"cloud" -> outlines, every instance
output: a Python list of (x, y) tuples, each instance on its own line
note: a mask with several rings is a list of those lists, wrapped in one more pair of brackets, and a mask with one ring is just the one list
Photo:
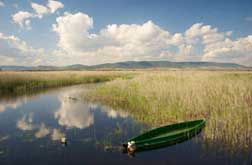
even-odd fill
[(5, 6), (4, 2), (0, 1), (0, 7), (4, 7)]
[(24, 28), (28, 29), (27, 30), (31, 29), (30, 22), (30, 20), (29, 19), (35, 16), (31, 13), (26, 11), (20, 11), (18, 12), (13, 15), (12, 14), (12, 18), (13, 22), (19, 25), (19, 27)]
[[(112, 62), (132, 60), (161, 60), (184, 61), (211, 61), (230, 62), (241, 63), (252, 56), (252, 44), (250, 41), (250, 36), (238, 38), (237, 40), (231, 39), (232, 31), (221, 32), (215, 27), (201, 23), (195, 23), (183, 33), (177, 33), (173, 34), (157, 25), (151, 20), (141, 24), (124, 24), (118, 25), (116, 24), (108, 25), (95, 34), (90, 32), (93, 27), (93, 18), (87, 15), (88, 14), (77, 12), (79, 13), (66, 13), (56, 19), (56, 24), (53, 25), (53, 31), (58, 34), (58, 53), (71, 57), (90, 64), (94, 64), (108, 62)], [(249, 65), (252, 65), (251, 61)]]
[(133, 24), (129, 25), (125, 24), (120, 25), (112, 24), (101, 30), (98, 34), (94, 34), (89, 32), (93, 25), (93, 19), (86, 14), (82, 13), (78, 13), (74, 14), (70, 13), (65, 13), (64, 16), (58, 17), (56, 20), (57, 23), (53, 25), (53, 31), (57, 33), (59, 37), (58, 48), (69, 55), (82, 56), (79, 60), (87, 58), (91, 58), (90, 63), (96, 58), (96, 62), (100, 63), (104, 62), (108, 62), (109, 59), (119, 60), (123, 58), (128, 59), (136, 58), (133, 56), (139, 56), (143, 58), (147, 58), (154, 55), (158, 55), (161, 51), (167, 49), (169, 46), (169, 40), (172, 36), (171, 37), (169, 33), (153, 23), (152, 21), (148, 21), (141, 25)]
[(69, 56), (72, 58), (81, 59), (88, 59), (87, 63), (91, 64), (109, 62), (113, 62), (131, 60), (172, 60), (176, 61), (193, 60), (205, 60), (210, 53), (209, 48), (214, 44), (223, 42), (224, 39), (229, 39), (232, 34), (232, 31), (224, 32), (219, 32), (217, 28), (201, 23), (196, 23), (183, 33), (178, 33), (172, 34), (168, 31), (160, 27), (151, 21), (148, 21), (142, 24), (123, 24), (119, 25), (115, 24), (109, 25), (105, 28), (101, 29), (99, 33), (95, 34), (89, 32), (93, 27), (93, 18), (84, 13), (66, 13), (62, 16), (58, 17), (56, 20), (56, 24), (53, 25), (53, 31), (58, 34), (58, 47), (61, 53)]
[(49, 59), (50, 55), (44, 55), (46, 54), (43, 48), (34, 48), (21, 39), (13, 35), (8, 36), (2, 33), (0, 33), (0, 65), (7, 65), (5, 64), (14, 65), (16, 64), (21, 65), (34, 65), (43, 64), (39, 62), (43, 62), (44, 63), (47, 61), (51, 61), (47, 59)]
[[(52, 26), (52, 31), (56, 33), (57, 37), (57, 48), (47, 53), (42, 49), (35, 49), (18, 39), (11, 38), (5, 39), (8, 43), (9, 47), (13, 47), (23, 53), (19, 53), (8, 50), (9, 56), (1, 56), (1, 50), (5, 54), (7, 53), (0, 49), (0, 59), (5, 57), (5, 63), (15, 63), (15, 58), (13, 58), (15, 53), (24, 55), (31, 65), (69, 65), (79, 63), (91, 65), (96, 64), (113, 62), (126, 61), (155, 60), (184, 61), (201, 61), (232, 62), (248, 65), (252, 65), (251, 57), (252, 53), (251, 49), (252, 45), (250, 40), (251, 36), (245, 36), (234, 39), (232, 36), (232, 31), (228, 31), (222, 32), (216, 27), (202, 23), (196, 23), (183, 32), (172, 33), (156, 24), (151, 19), (141, 24), (111, 24), (101, 29), (97, 33), (93, 33), (94, 21), (92, 17), (85, 13), (79, 12), (75, 13), (65, 12), (63, 15), (56, 18), (56, 22)], [(49, 0), (45, 11), (39, 13), (42, 15), (50, 12), (52, 13), (64, 6)], [(19, 20), (21, 26), (30, 26), (30, 18), (34, 16), (29, 15)], [(39, 54), (36, 58), (30, 54)], [(37, 11), (35, 15), (40, 15)]]
[(8, 46), (12, 49), (15, 49), (19, 51), (17, 52), (23, 53), (25, 55), (38, 54), (42, 54), (44, 50), (45, 49), (36, 49), (27, 44), (26, 42), (15, 36), (14, 35), (8, 36), (2, 33), (0, 33), (0, 42), (1, 40), (5, 42), (6, 42)]
[[(71, 52), (82, 52), (86, 47), (86, 49), (90, 49), (92, 45), (90, 43), (92, 37), (89, 33), (88, 30), (92, 28), (93, 26), (93, 19), (87, 15), (83, 13), (78, 13), (74, 14), (68, 13), (64, 13), (64, 16), (60, 17), (59, 16), (56, 20), (57, 24), (53, 24), (53, 31), (57, 33), (59, 35), (59, 39), (58, 46), (64, 50), (64, 51)], [(88, 45), (83, 44), (83, 43), (87, 43)]]
[(51, 13), (54, 13), (59, 9), (64, 7), (64, 4), (58, 1), (53, 0), (49, 0), (47, 5), (50, 10)]
[(31, 6), (35, 13), (33, 13), (26, 11), (19, 11), (13, 15), (12, 14), (12, 19), (14, 23), (18, 24), (19, 27), (22, 28), (29, 30), (31, 29), (31, 23), (30, 19), (33, 18), (43, 18), (44, 15), (48, 14), (52, 14), (56, 12), (59, 9), (64, 7), (64, 4), (58, 1), (50, 0), (49, 0), (47, 6), (42, 5), (37, 3), (31, 2)]
[(49, 13), (49, 12), (48, 8), (42, 5), (35, 3), (34, 4), (32, 1), (31, 6), (35, 11), (36, 12), (38, 17), (40, 18), (44, 17), (42, 16)]
[(58, 1), (53, 0), (49, 0), (47, 4), (47, 6), (46, 6), (32, 2), (31, 3), (31, 7), (34, 9), (37, 14), (36, 16), (40, 18), (44, 17), (43, 16), (43, 15), (55, 13), (57, 10), (64, 7), (64, 4)]
[(207, 47), (204, 50), (204, 54), (202, 58), (203, 60), (210, 61), (229, 61), (233, 62), (238, 61), (243, 61), (243, 63), (245, 62), (244, 59), (248, 59), (252, 57), (252, 35), (249, 35), (249, 36), (241, 38), (238, 39), (233, 41), (233, 40), (227, 38), (227, 39), (214, 43), (205, 46)]

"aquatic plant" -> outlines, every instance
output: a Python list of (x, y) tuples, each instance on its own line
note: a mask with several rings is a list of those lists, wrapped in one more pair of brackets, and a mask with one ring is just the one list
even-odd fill
[(150, 124), (154, 127), (175, 122), (203, 118), (207, 119), (207, 124), (204, 135), (205, 141), (212, 142), (217, 142), (227, 148), (245, 150), (252, 147), (252, 73), (248, 72), (235, 72), (213, 71), (157, 71), (147, 71), (129, 80), (118, 79), (104, 84), (89, 93), (85, 98), (90, 100), (104, 103), (113, 107), (123, 109), (131, 113), (133, 117), (139, 121)]

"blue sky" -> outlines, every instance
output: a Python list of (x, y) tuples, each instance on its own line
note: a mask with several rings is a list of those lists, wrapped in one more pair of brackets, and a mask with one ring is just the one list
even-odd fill
[[(181, 61), (202, 61), (233, 62), (248, 65), (252, 65), (252, 0), (180, 0), (157, 0), (153, 1), (139, 0), (82, 0), (68, 1), (64, 0), (54, 1), (56, 6), (55, 11), (52, 11), (47, 0), (0, 0), (0, 33), (2, 34), (0, 38), (0, 57), (1, 65), (65, 65), (79, 63), (90, 65), (107, 62), (112, 62), (132, 60), (158, 60)], [(47, 9), (42, 12), (41, 8), (34, 8), (32, 5), (36, 4), (42, 6)], [(28, 19), (23, 17), (20, 11), (29, 13)], [(110, 26), (114, 24), (117, 25), (112, 33)], [(17, 21), (12, 17), (17, 13)], [(25, 42), (25, 46), (21, 44)]]

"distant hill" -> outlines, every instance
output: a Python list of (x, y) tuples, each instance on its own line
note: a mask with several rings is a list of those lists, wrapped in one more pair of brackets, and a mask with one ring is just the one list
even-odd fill
[(209, 68), (248, 68), (248, 67), (241, 65), (233, 63), (224, 63), (206, 62), (179, 62), (161, 61), (126, 61), (128, 62), (109, 63), (92, 66), (88, 67), (93, 69), (106, 68), (118, 68), (137, 69), (156, 68), (200, 68), (204, 67)]
[(241, 65), (233, 63), (226, 63), (206, 62), (180, 62), (160, 61), (128, 61), (126, 62), (110, 63), (95, 65), (90, 66), (78, 64), (58, 67), (59, 66), (6, 66), (0, 66), (0, 69), (5, 70), (87, 70), (106, 69), (137, 69), (158, 68), (199, 68), (220, 69), (252, 69), (251, 67), (248, 67)]

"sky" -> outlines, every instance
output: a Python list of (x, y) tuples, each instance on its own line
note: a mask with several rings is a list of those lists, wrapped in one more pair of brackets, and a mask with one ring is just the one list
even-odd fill
[(150, 60), (161, 61), (203, 61), (236, 63), (252, 67), (252, 0), (105, 0), (76, 0), (72, 1), (62, 0), (0, 0), (0, 65), (22, 65), (26, 66), (53, 65), (59, 66), (77, 64), (92, 65), (104, 63), (110, 63), (122, 61), (146, 61)]

